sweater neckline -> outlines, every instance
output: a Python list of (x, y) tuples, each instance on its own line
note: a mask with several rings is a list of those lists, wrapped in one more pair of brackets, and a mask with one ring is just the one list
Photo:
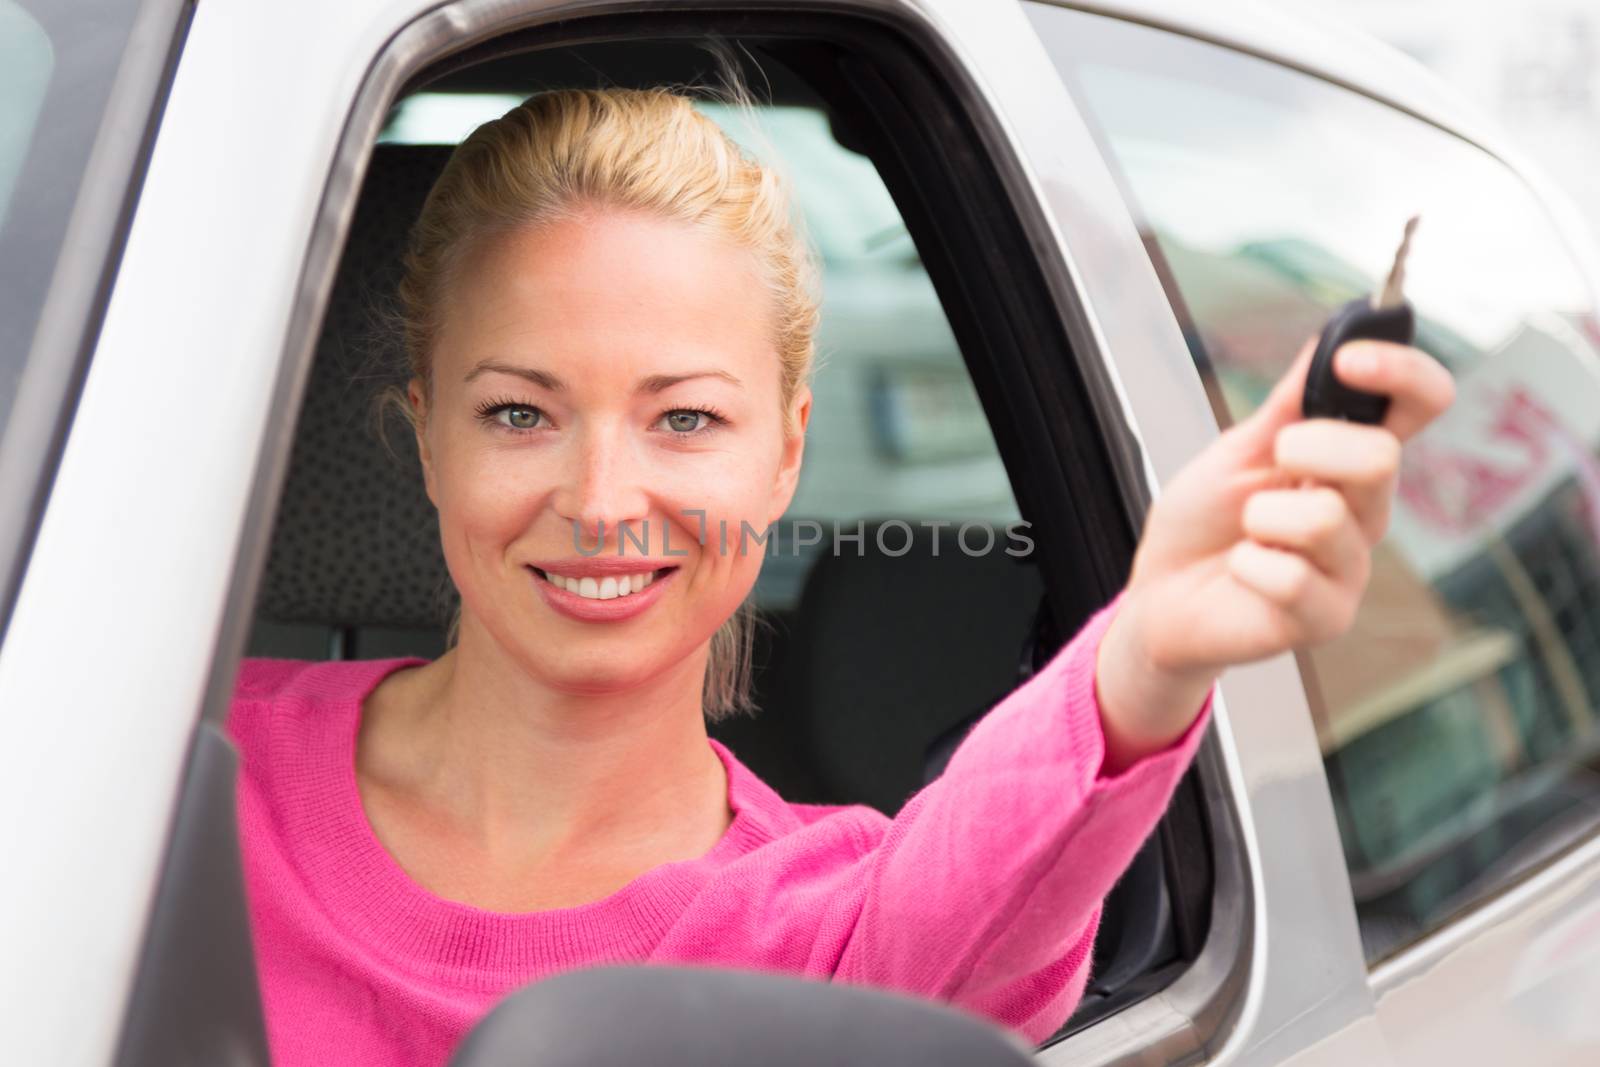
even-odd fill
[(761, 784), (718, 740), (707, 738), (727, 772), (728, 802), (735, 816), (714, 846), (700, 857), (666, 863), (646, 871), (604, 898), (575, 906), (520, 913), (490, 911), (437, 896), (413, 880), (376, 837), (361, 801), (355, 770), (356, 742), (364, 700), (389, 673), (429, 661), (415, 656), (363, 661), (337, 661), (313, 666), (304, 681), (317, 706), (315, 737), (282, 765), (287, 841), (313, 894), (325, 905), (331, 921), (393, 964), (435, 980), (495, 993), (579, 964), (646, 959), (713, 871), (769, 838), (758, 824), (755, 800)]

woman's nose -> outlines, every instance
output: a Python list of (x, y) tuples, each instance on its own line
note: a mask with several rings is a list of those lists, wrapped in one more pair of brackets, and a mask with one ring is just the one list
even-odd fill
[(631, 443), (612, 430), (596, 427), (577, 436), (567, 470), (552, 503), (559, 515), (570, 524), (575, 544), (582, 548), (614, 546), (617, 542), (625, 525), (635, 541), (643, 539), (643, 524), (648, 514), (647, 496), (637, 457)]

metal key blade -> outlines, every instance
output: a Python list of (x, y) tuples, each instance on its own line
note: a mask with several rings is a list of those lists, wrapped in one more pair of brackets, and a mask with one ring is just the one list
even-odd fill
[(1397, 307), (1404, 301), (1404, 291), (1405, 267), (1411, 244), (1412, 238), (1421, 216), (1413, 216), (1406, 222), (1402, 241), (1398, 249), (1390, 272), (1380, 293), (1373, 298), (1372, 305), (1374, 309), (1381, 309)]

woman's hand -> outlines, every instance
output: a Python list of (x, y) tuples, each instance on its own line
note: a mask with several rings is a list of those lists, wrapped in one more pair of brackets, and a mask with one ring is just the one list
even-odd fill
[(1338, 378), (1354, 388), (1389, 395), (1392, 401), (1382, 427), (1300, 416), (1301, 395), (1316, 339), (1311, 340), (1256, 413), (1226, 431), (1170, 481), (1149, 512), (1124, 598), (1101, 643), (1095, 676), (1107, 742), (1104, 770), (1110, 774), (1175, 741), (1193, 720), (1220, 670), (1337, 636), (1350, 628), (1368, 579), (1371, 549), (1387, 528), (1397, 477), (1401, 444), (1435, 419), (1454, 399), (1453, 381), (1443, 366), (1415, 348), (1377, 341), (1347, 343), (1334, 356)]

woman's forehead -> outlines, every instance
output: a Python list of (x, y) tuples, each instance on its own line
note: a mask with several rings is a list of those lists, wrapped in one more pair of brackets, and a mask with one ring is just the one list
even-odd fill
[(742, 380), (767, 377), (754, 366), (773, 362), (773, 298), (754, 253), (713, 232), (681, 222), (632, 213), (604, 212), (564, 218), (490, 237), (465, 258), (445, 301), (439, 351), (464, 376), (486, 359), (525, 365), (552, 364), (551, 374), (586, 366), (588, 375), (606, 370), (644, 375), (684, 375), (718, 369)]
[(761, 263), (755, 253), (709, 228), (637, 212), (591, 210), (571, 217), (559, 217), (536, 225), (503, 231), (478, 241), (461, 266), (476, 287), (503, 298), (547, 299), (560, 295), (584, 308), (633, 307), (649, 301), (664, 308), (680, 306), (690, 308), (724, 303), (727, 296), (748, 296), (765, 287)]

